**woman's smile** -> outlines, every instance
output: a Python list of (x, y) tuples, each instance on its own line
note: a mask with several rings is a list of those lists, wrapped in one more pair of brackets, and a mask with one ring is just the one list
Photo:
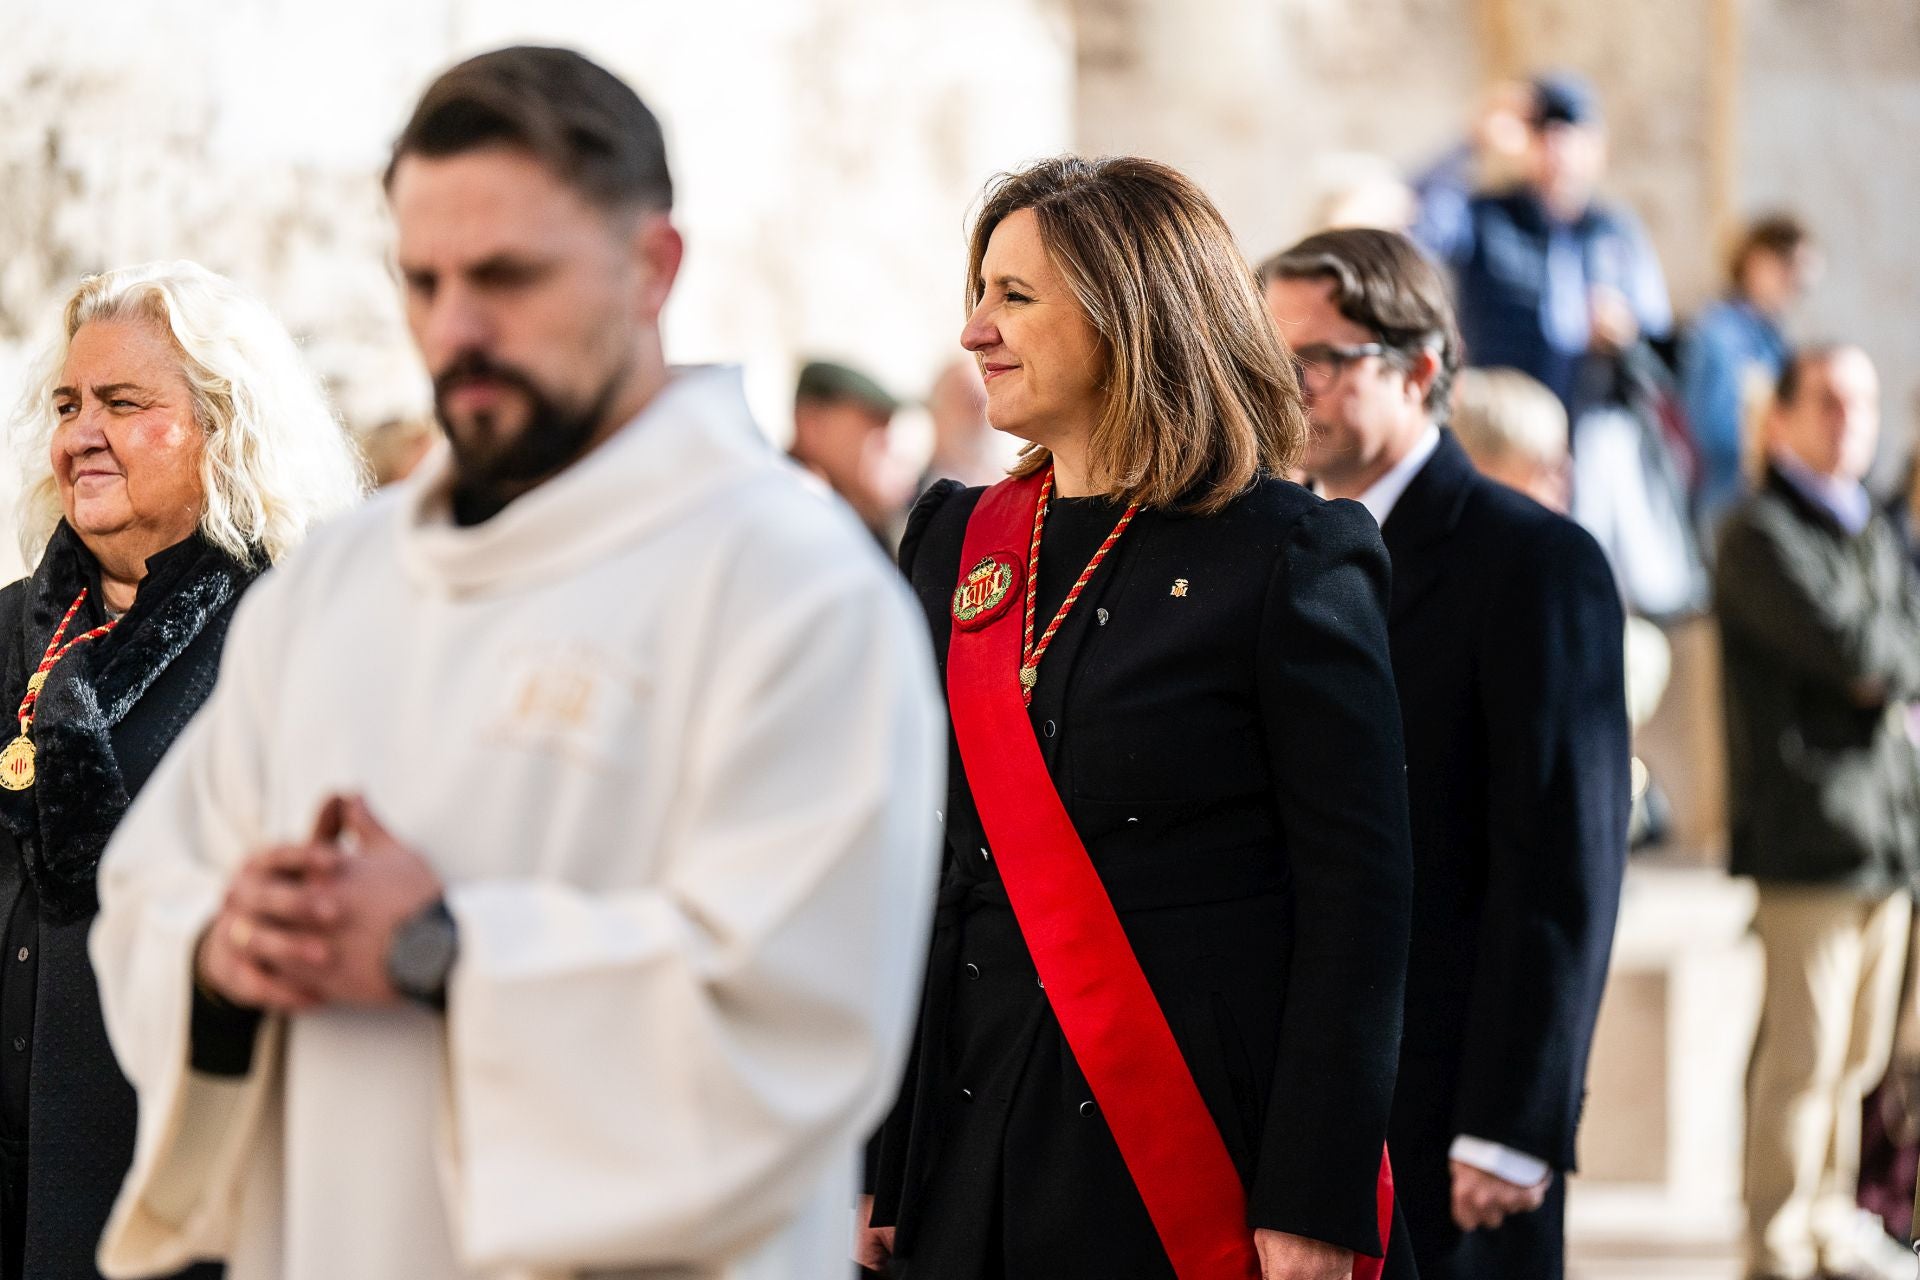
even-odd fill
[(124, 481), (124, 474), (116, 468), (105, 464), (94, 463), (76, 467), (72, 474), (72, 482), (76, 490), (98, 490), (110, 482)]

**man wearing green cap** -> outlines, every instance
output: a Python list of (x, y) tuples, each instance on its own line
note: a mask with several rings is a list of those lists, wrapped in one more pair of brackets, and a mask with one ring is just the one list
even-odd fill
[(866, 526), (884, 543), (891, 543), (906, 494), (894, 492), (886, 473), (887, 431), (900, 402), (870, 376), (845, 364), (815, 360), (801, 369), (796, 388), (794, 432), (789, 452), (795, 461), (820, 478), (854, 509)]

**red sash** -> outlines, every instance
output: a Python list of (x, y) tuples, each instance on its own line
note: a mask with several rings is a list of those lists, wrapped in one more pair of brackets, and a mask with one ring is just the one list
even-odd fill
[[(963, 547), (947, 667), (950, 714), (969, 784), (1014, 913), (1067, 1043), (1088, 1082), (1179, 1280), (1257, 1280), (1260, 1270), (1246, 1216), (1246, 1190), (1040, 754), (1020, 688), (1022, 578), (1040, 484), (1035, 478), (1003, 481), (987, 490), (970, 518)], [(1392, 1226), (1392, 1177), (1384, 1152), (1376, 1195), (1381, 1241), (1385, 1246)], [(1358, 1257), (1354, 1280), (1379, 1280), (1382, 1261)]]

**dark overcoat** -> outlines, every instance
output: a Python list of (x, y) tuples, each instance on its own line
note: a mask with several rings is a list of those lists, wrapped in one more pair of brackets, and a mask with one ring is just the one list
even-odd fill
[(1874, 896), (1913, 887), (1920, 869), (1920, 771), (1904, 704), (1920, 698), (1920, 587), (1895, 528), (1878, 513), (1855, 535), (1771, 468), (1763, 487), (1731, 515), (1722, 528), (1717, 589), (1728, 744), (1731, 871), (1769, 883), (1839, 886)]
[[(1356, 503), (1326, 503), (1291, 483), (1264, 480), (1217, 516), (1143, 511), (1100, 568), (1045, 657), (1031, 715), (1040, 750), (1242, 1179), (1249, 1224), (1379, 1253), (1373, 1188), (1392, 1094), (1405, 966), (1410, 887), (1401, 744), (1385, 629), (1388, 563), (1371, 520)], [(917, 1041), (900, 1102), (874, 1144), (875, 1225), (897, 1224), (896, 1269), (913, 1280), (1005, 1274), (1010, 1280), (1171, 1276), (1171, 1270), (1105, 1121), (1068, 1049), (1011, 912), (956, 748), (945, 815), (945, 868)], [(965, 527), (982, 491), (943, 482), (915, 507), (900, 559), (925, 610), (943, 673)], [(1118, 510), (1093, 512), (1092, 537), (1069, 563), (1040, 573), (1041, 627)]]
[[(1391, 1137), (1405, 1210), (1423, 1277), (1555, 1280), (1563, 1273), (1562, 1175), (1572, 1169), (1590, 1045), (1605, 980), (1624, 870), (1630, 785), (1622, 606), (1604, 555), (1583, 528), (1479, 474), (1449, 432), (1394, 506), (1382, 531), (1394, 568), (1389, 630), (1405, 731), (1416, 887), (1404, 1043)], [(1545, 1161), (1557, 1174), (1545, 1208), (1463, 1237), (1451, 1219), (1448, 1149), (1461, 1134), (1495, 1142)]]
[[(12, 916), (24, 897), (38, 916), (31, 1026), (25, 1048), (9, 1042), (0, 1051), (30, 1053), (24, 1276), (31, 1280), (81, 1280), (95, 1276), (94, 1251), (133, 1154), (135, 1093), (119, 1069), (106, 1036), (86, 939), (95, 912), (94, 875), (104, 845), (132, 798), (211, 690), (232, 609), (254, 574), (197, 537), (152, 559), (135, 605), (109, 636), (76, 647), (53, 669), (39, 697), (35, 723), (37, 780), (27, 792), (0, 792), (0, 924)], [(63, 523), (33, 576), (0, 590), (0, 701), (11, 711), (65, 611), (84, 585), (90, 595), (69, 636), (102, 622), (97, 564)], [(184, 1274), (199, 1280), (220, 1276), (219, 1267), (198, 1265)]]

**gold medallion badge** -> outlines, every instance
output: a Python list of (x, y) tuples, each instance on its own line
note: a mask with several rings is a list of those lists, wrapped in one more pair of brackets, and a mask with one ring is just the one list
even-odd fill
[(35, 748), (30, 736), (36, 714), (37, 700), (57, 662), (76, 646), (109, 633), (118, 624), (116, 618), (70, 640), (65, 639), (67, 630), (89, 594), (84, 587), (71, 605), (55, 631), (35, 671), (30, 675), (18, 710), (19, 734), (0, 753), (0, 788), (15, 791), (28, 791), (35, 783)]
[(1001, 614), (1011, 602), (1019, 576), (1018, 564), (1009, 556), (997, 554), (984, 558), (963, 577), (953, 593), (951, 612), (956, 624), (968, 630), (983, 627)]
[(23, 734), (10, 742), (0, 753), (0, 787), (13, 791), (23, 791), (32, 787), (35, 776), (35, 750), (31, 739)]

